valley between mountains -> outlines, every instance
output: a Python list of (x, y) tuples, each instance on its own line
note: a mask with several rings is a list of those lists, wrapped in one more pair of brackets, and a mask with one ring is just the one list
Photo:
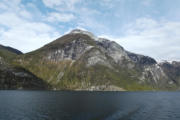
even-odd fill
[(163, 62), (159, 63), (154, 59), (150, 57), (133, 53), (126, 50), (121, 46), (115, 42), (104, 38), (99, 38), (95, 36), (90, 32), (76, 29), (69, 33), (42, 47), (36, 50), (25, 54), (13, 48), (0, 45), (0, 89), (26, 89), (31, 90), (35, 89), (46, 90), (77, 90), (100, 91), (122, 91), (159, 90), (180, 90), (180, 62), (175, 61), (171, 62)]

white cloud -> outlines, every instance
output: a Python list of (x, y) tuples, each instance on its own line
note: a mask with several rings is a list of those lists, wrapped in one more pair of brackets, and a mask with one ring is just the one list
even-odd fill
[(20, 15), (25, 18), (30, 19), (32, 18), (32, 14), (26, 10), (23, 10), (19, 12)]
[(146, 6), (150, 6), (152, 4), (152, 0), (142, 0), (142, 4)]
[(62, 11), (70, 11), (74, 9), (76, 3), (80, 2), (80, 0), (42, 0), (44, 4), (45, 5), (50, 8), (56, 9)]
[(123, 0), (112, 0), (114, 1), (110, 0), (101, 0), (99, 3), (100, 5), (107, 8), (107, 9), (111, 9), (112, 8), (116, 5), (118, 4), (116, 3), (121, 4), (117, 2), (121, 2)]
[(15, 13), (7, 12), (5, 13), (0, 14), (0, 24), (8, 27), (12, 27), (17, 26), (23, 22), (24, 22), (24, 20), (18, 17)]
[(14, 12), (19, 10), (20, 8), (20, 6), (21, 0), (13, 0), (9, 1), (5, 0), (1, 0), (0, 2), (0, 6), (3, 6), (1, 7), (3, 8), (0, 7), (0, 9), (5, 10), (7, 11), (5, 12), (12, 11)]
[[(47, 0), (43, 0), (43, 3), (48, 7), (59, 12), (54, 13), (50, 13), (48, 16), (47, 20), (53, 22), (68, 22), (72, 21), (72, 23), (74, 26), (74, 27), (78, 26), (81, 27), (94, 31), (104, 29), (102, 30), (107, 31), (107, 29), (104, 24), (97, 20), (96, 16), (102, 16), (100, 15), (104, 14), (97, 10), (99, 9), (89, 8), (88, 3), (89, 5), (89, 1), (77, 0), (52, 0), (54, 1)], [(103, 0), (102, 2), (110, 3), (110, 0)], [(99, 1), (94, 1), (97, 2), (102, 3)]]
[(95, 9), (88, 8), (82, 7), (83, 8), (79, 8), (76, 10), (76, 14), (78, 15), (77, 19), (78, 17), (76, 24), (77, 22), (77, 26), (88, 29), (89, 30), (96, 31), (100, 31), (104, 30), (102, 31), (107, 31), (106, 25), (105, 25), (99, 21), (97, 20), (96, 16), (100, 16), (102, 15), (101, 12), (100, 12)]
[(7, 9), (7, 6), (5, 4), (1, 3), (0, 4), (0, 9), (5, 10), (3, 9)]
[(117, 42), (128, 50), (134, 52), (146, 55), (148, 55), (157, 59), (158, 60), (180, 60), (180, 54), (179, 56), (180, 46), (180, 22), (174, 22), (159, 20), (159, 21), (151, 19), (152, 18), (139, 18), (141, 19), (137, 19), (136, 22), (133, 23), (127, 27), (125, 31), (126, 33), (127, 34), (123, 37), (117, 38), (113, 37), (109, 37), (107, 38), (112, 39)]
[(8, 30), (3, 32), (0, 37), (1, 41), (1, 42), (3, 45), (7, 45), (12, 47), (17, 48), (22, 51), (24, 52), (28, 52), (36, 49), (43, 46), (43, 45), (48, 43), (60, 36), (54, 29), (46, 24), (42, 23), (32, 23), (24, 22), (26, 23), (21, 23), (21, 25), (14, 27)]
[(47, 21), (52, 22), (68, 22), (76, 18), (75, 17), (73, 14), (69, 14), (61, 13), (52, 12), (51, 14), (50, 12), (47, 18)]
[(63, 1), (61, 0), (43, 0), (43, 2), (47, 7), (51, 7), (51, 8), (55, 6), (57, 6), (63, 4)]
[[(25, 9), (24, 5), (20, 4), (21, 1), (19, 0), (12, 0), (11, 2), (3, 0), (3, 1), (0, 2), (2, 6), (7, 6), (3, 8), (4, 10), (5, 11), (0, 12), (0, 26), (2, 26), (0, 29), (0, 44), (1, 44), (13, 47), (18, 49), (24, 52), (28, 52), (36, 49), (43, 46), (44, 44), (48, 43), (53, 40), (60, 36), (59, 32), (53, 27), (47, 24), (40, 21), (33, 21), (32, 17), (37, 17), (32, 15), (35, 15)], [(12, 6), (12, 2), (14, 6)], [(35, 10), (37, 11), (36, 7)]]

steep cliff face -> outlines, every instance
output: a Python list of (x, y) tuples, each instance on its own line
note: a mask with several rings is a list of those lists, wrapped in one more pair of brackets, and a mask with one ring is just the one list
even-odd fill
[(174, 62), (163, 62), (159, 64), (165, 73), (169, 78), (170, 80), (171, 78), (172, 82), (177, 84), (178, 86), (180, 83), (180, 62), (172, 61)]
[[(13, 62), (17, 65), (25, 68), (40, 78), (44, 80), (49, 84), (55, 89), (65, 89), (72, 90), (79, 89), (86, 90), (90, 89), (99, 90), (104, 90), (110, 88), (110, 86), (115, 86), (114, 88), (124, 89), (129, 90), (141, 90), (164, 89), (179, 89), (179, 67), (177, 68), (175, 67), (179, 65), (166, 65), (161, 63), (157, 63), (154, 59), (150, 57), (137, 54), (127, 51), (121, 46), (115, 42), (108, 40), (104, 38), (99, 38), (89, 32), (80, 30), (74, 30), (69, 33), (37, 50), (20, 56), (16, 58)], [(168, 73), (169, 69), (168, 67), (172, 68), (173, 73)]]

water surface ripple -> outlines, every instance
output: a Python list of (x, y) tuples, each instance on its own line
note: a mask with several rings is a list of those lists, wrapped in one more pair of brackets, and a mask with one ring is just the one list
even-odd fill
[(180, 92), (75, 92), (53, 91), (0, 91), (0, 120), (180, 120)]

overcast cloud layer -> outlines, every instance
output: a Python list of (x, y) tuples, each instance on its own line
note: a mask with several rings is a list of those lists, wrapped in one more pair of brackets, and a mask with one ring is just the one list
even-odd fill
[(129, 51), (146, 55), (156, 58), (158, 60), (180, 60), (180, 6), (180, 0), (111, 0), (0, 0), (0, 44), (11, 46), (20, 50), (24, 52), (28, 52), (36, 49), (54, 40), (72, 29), (77, 28), (83, 28), (96, 34), (95, 35), (108, 38), (117, 42)]

